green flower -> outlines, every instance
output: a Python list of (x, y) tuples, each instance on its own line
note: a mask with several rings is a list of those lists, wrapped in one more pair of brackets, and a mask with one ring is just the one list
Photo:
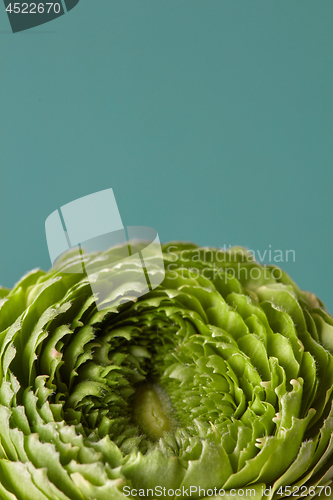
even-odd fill
[[(68, 253), (57, 270), (29, 272), (11, 291), (0, 289), (0, 498), (4, 500), (115, 500), (148, 495), (152, 498), (222, 498), (217, 494), (221, 488), (228, 499), (248, 498), (283, 498), (292, 493), (307, 498), (330, 496), (333, 473), (333, 319), (314, 295), (301, 291), (280, 268), (259, 265), (245, 249), (233, 248), (225, 252), (183, 243), (171, 243), (163, 246), (166, 275), (163, 284), (141, 297), (143, 283), (139, 278), (140, 262), (121, 262), (97, 271), (95, 278), (108, 286), (107, 309), (97, 310), (87, 276), (68, 272), (75, 258)], [(87, 267), (96, 259), (101, 262), (100, 256), (88, 254), (83, 257)]]

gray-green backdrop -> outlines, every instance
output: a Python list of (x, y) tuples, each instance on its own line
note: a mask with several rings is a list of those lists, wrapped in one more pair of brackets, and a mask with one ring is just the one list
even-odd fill
[(302, 288), (313, 290), (333, 311), (332, 210), (333, 31), (332, 27), (333, 5), (332, 1), (284, 0), (82, 0), (72, 11), (54, 21), (29, 31), (12, 34), (5, 10), (0, 6), (1, 81), (0, 109), (1, 213), (0, 284), (10, 286), (32, 267), (50, 268), (50, 263), (44, 234), (44, 221), (50, 213), (65, 203), (93, 192), (112, 187), (125, 225), (145, 225), (155, 227), (162, 241), (182, 239), (213, 246), (245, 245), (261, 256), (280, 250), (284, 261), (290, 249), (288, 262), (279, 262)]

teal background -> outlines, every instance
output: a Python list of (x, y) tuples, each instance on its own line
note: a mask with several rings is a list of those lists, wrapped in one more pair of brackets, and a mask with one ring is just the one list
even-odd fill
[(5, 9), (0, 6), (1, 114), (1, 169), (0, 186), (1, 234), (0, 285), (11, 286), (28, 270), (35, 267), (50, 268), (45, 236), (44, 221), (49, 214), (62, 205), (87, 194), (112, 187), (125, 225), (145, 225), (155, 227), (162, 241), (182, 239), (219, 247), (239, 244), (264, 253), (265, 249), (295, 250), (296, 261), (280, 263), (301, 287), (315, 292), (333, 312), (332, 209), (333, 32), (332, 27), (333, 3), (329, 1), (287, 0), (142, 0), (138, 1), (82, 0), (71, 12), (47, 24), (25, 32), (12, 35)]

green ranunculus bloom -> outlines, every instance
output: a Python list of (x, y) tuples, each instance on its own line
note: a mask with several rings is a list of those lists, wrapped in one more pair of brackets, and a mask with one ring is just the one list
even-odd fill
[[(224, 252), (188, 244), (172, 243), (163, 246), (166, 274), (162, 286), (136, 299), (142, 285), (136, 278), (137, 269), (133, 260), (130, 268), (121, 262), (97, 272), (108, 284), (114, 304), (98, 312), (86, 275), (66, 273), (72, 256), (64, 257), (61, 269), (46, 272), (35, 270), (26, 275), (12, 290), (0, 290), (0, 500), (123, 500), (149, 496), (153, 498), (218, 498), (219, 489), (226, 499), (252, 498), (279, 499), (294, 493), (293, 498), (333, 497), (330, 493), (333, 474), (333, 319), (315, 296), (301, 291), (278, 267), (258, 265), (247, 250), (236, 248)], [(87, 264), (96, 256), (89, 254), (84, 257)], [(125, 272), (128, 286), (120, 285)]]

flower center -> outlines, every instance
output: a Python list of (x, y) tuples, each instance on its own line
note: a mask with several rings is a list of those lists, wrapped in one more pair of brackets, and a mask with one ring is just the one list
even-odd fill
[(139, 386), (134, 395), (133, 406), (133, 413), (134, 419), (142, 432), (147, 435), (148, 438), (155, 441), (162, 437), (163, 433), (171, 430), (172, 426), (170, 415), (170, 403), (167, 396), (158, 384), (148, 383), (144, 383)]

